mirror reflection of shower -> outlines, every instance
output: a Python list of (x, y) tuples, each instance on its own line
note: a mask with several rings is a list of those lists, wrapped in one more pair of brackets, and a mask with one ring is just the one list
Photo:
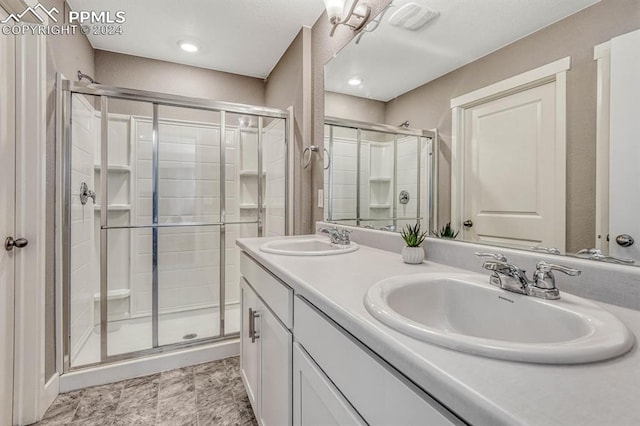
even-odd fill
[(336, 223), (396, 232), (407, 224), (420, 223), (424, 229), (435, 229), (434, 183), (435, 177), (434, 154), (437, 144), (436, 132), (410, 129), (408, 120), (397, 127), (382, 124), (361, 122), (325, 116), (325, 136), (324, 145), (330, 159), (329, 168), (325, 172), (325, 220)]

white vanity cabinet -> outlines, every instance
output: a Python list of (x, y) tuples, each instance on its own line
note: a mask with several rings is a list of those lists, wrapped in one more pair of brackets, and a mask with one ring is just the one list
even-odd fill
[[(465, 424), (461, 420), (398, 372), (391, 366), (312, 305), (302, 298), (296, 297), (294, 302), (295, 324), (294, 333), (296, 341), (306, 351), (326, 377), (326, 382), (333, 384), (368, 425), (414, 425), (447, 426)], [(295, 402), (294, 407), (294, 419), (305, 418), (305, 413), (297, 414), (296, 410), (304, 409), (305, 405)], [(304, 421), (301, 425), (315, 425), (323, 423), (312, 421), (308, 422)], [(346, 424), (359, 424), (357, 420)]]
[(242, 328), (241, 343), (241, 374), (260, 425), (330, 426), (357, 425), (412, 425), (425, 424), (437, 426), (462, 425), (462, 421), (310, 303), (300, 296), (294, 296), (293, 290), (277, 279), (243, 252), (241, 259)]
[[(241, 300), (242, 306), (241, 329), (241, 360), (240, 365), (241, 375), (259, 425), (270, 426), (284, 426), (292, 424), (292, 334), (285, 322), (291, 324), (293, 291), (276, 280), (266, 271), (242, 253), (241, 264)], [(273, 306), (268, 301), (274, 300)]]
[(320, 425), (324, 426), (367, 425), (364, 421), (306, 352), (298, 343), (294, 343), (293, 366), (293, 372), (294, 382), (293, 387), (294, 409), (293, 425)]

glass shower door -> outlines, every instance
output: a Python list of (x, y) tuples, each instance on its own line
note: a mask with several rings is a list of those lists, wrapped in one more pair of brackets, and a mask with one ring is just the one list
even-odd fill
[(157, 127), (156, 204), (154, 223), (159, 225), (155, 228), (157, 291), (157, 345), (160, 346), (200, 339), (220, 336), (221, 308), (220, 304), (221, 260), (220, 256), (221, 218), (221, 183), (224, 177), (221, 173), (221, 118), (218, 112), (159, 106)]

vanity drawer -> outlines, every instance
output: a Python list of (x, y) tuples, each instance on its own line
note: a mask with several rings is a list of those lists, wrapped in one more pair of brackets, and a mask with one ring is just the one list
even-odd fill
[(302, 298), (295, 297), (295, 323), (294, 336), (334, 384), (369, 425), (415, 425), (419, 424), (438, 425), (460, 425), (464, 423), (427, 394), (410, 382), (402, 375)]
[(279, 319), (288, 329), (292, 329), (293, 325), (293, 290), (281, 282), (246, 254), (242, 251), (240, 261), (240, 270), (242, 275), (250, 284), (260, 297), (276, 315)]

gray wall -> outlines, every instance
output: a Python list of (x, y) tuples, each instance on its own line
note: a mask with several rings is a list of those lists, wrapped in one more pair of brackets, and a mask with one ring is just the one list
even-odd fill
[[(310, 80), (310, 71), (304, 60), (305, 45), (309, 45), (311, 34), (310, 28), (302, 28), (271, 72), (267, 79), (265, 90), (265, 106), (285, 109), (290, 106), (294, 106), (294, 124), (295, 138), (293, 145), (295, 159), (301, 158), (304, 147), (305, 129), (305, 114), (307, 114), (309, 93), (305, 93), (305, 80)], [(294, 234), (303, 234), (311, 232), (311, 175), (309, 169), (302, 169), (300, 161), (296, 161), (292, 164), (294, 175), (295, 185), (293, 197), (294, 208)]]
[(571, 56), (571, 69), (567, 74), (567, 251), (576, 251), (582, 248), (593, 246), (595, 239), (596, 85), (596, 64), (593, 58), (593, 47), (616, 36), (640, 28), (640, 0), (604, 0), (599, 3), (459, 69), (388, 102), (386, 112), (386, 122), (390, 124), (410, 120), (411, 127), (439, 129), (441, 148), (439, 182), (439, 223), (446, 223), (450, 216), (450, 200), (451, 120), (450, 99), (567, 56)]
[(385, 123), (386, 109), (386, 103), (381, 101), (372, 100), (354, 96), (327, 91), (324, 96), (325, 108), (325, 115), (347, 119), (376, 123)]

